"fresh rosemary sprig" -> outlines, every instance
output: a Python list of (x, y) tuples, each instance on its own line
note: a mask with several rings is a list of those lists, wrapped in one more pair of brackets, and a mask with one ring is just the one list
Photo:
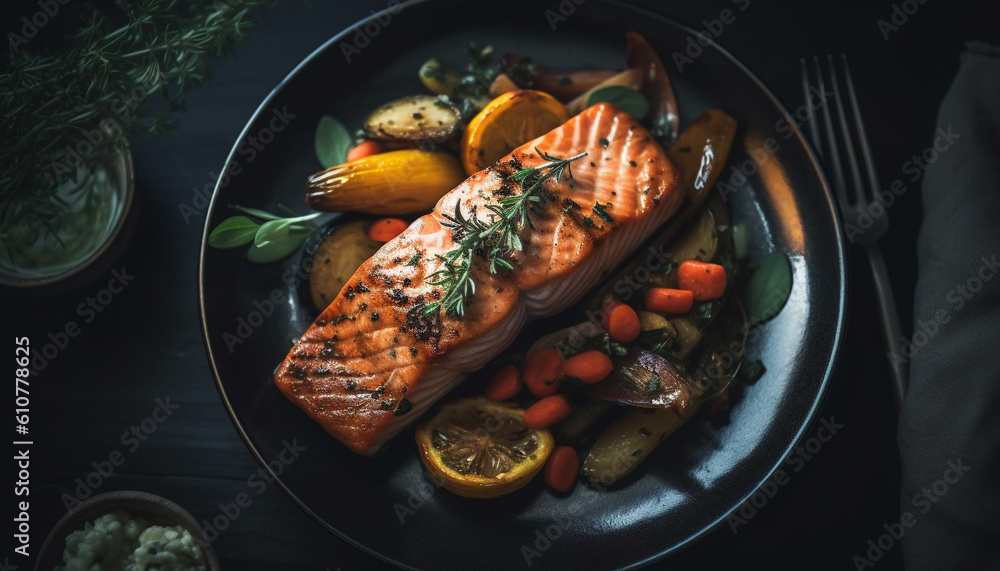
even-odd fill
[[(58, 50), (47, 51), (35, 41), (14, 40), (6, 73), (0, 74), (0, 118), (3, 134), (0, 144), (0, 246), (0, 255), (11, 258), (21, 249), (32, 245), (43, 231), (58, 233), (58, 222), (65, 209), (55, 197), (59, 184), (76, 177), (76, 165), (93, 165), (122, 144), (127, 135), (141, 134), (154, 138), (167, 133), (175, 124), (166, 112), (184, 108), (184, 93), (193, 85), (205, 82), (209, 76), (208, 59), (232, 53), (235, 42), (246, 39), (250, 11), (261, 6), (276, 4), (278, 0), (229, 0), (216, 2), (165, 0), (118, 0), (122, 14), (111, 17), (88, 5), (83, 26)], [(104, 129), (112, 117), (122, 128)], [(159, 104), (159, 110), (143, 110), (151, 102)]]
[(500, 269), (513, 270), (512, 266), (505, 257), (524, 248), (518, 233), (520, 229), (530, 226), (529, 211), (531, 206), (539, 204), (542, 200), (540, 194), (546, 180), (553, 178), (560, 180), (565, 172), (572, 180), (571, 163), (587, 155), (586, 152), (564, 159), (552, 156), (536, 148), (536, 152), (549, 163), (540, 166), (522, 169), (510, 175), (507, 179), (520, 183), (522, 190), (520, 194), (503, 197), (497, 203), (485, 206), (490, 212), (488, 221), (479, 219), (474, 208), (467, 219), (461, 212), (460, 204), (456, 203), (454, 216), (444, 215), (447, 220), (443, 225), (450, 229), (459, 246), (440, 257), (444, 262), (443, 267), (430, 276), (428, 283), (443, 286), (444, 293), (440, 299), (428, 305), (426, 313), (433, 313), (443, 307), (450, 316), (464, 316), (465, 300), (475, 294), (475, 282), (471, 274), (474, 255), (478, 255), (488, 260), (490, 272), (496, 274)]

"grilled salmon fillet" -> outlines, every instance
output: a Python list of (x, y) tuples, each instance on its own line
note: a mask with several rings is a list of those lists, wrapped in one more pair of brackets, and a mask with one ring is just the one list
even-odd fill
[[(677, 210), (682, 200), (678, 173), (654, 138), (630, 115), (607, 103), (598, 103), (552, 131), (516, 149), (493, 166), (474, 174), (439, 200), (433, 212), (419, 218), (362, 265), (337, 296), (294, 345), (275, 373), (275, 382), (283, 394), (350, 449), (368, 456), (417, 418), (471, 372), (481, 368), (510, 345), (527, 319), (556, 313), (574, 303)], [(465, 302), (464, 316), (453, 316), (443, 309), (428, 314), (427, 307), (443, 296), (442, 286), (430, 283), (444, 261), (440, 258), (458, 245), (446, 217), (460, 209), (464, 216), (487, 216), (485, 206), (522, 191), (518, 182), (508, 177), (522, 168), (540, 167), (548, 163), (537, 151), (563, 159), (585, 152), (560, 179), (548, 178), (528, 225), (518, 231), (524, 248), (506, 258), (515, 269), (491, 274), (486, 260), (475, 256), (472, 274), (476, 283), (475, 294)]]

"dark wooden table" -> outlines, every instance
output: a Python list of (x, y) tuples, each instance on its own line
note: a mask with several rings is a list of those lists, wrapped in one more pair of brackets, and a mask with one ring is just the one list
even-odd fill
[[(177, 132), (162, 142), (137, 144), (135, 157), (142, 218), (131, 243), (109, 273), (76, 291), (41, 299), (6, 291), (2, 312), (6, 339), (28, 335), (37, 351), (52, 342), (51, 358), (31, 381), (31, 546), (36, 550), (57, 518), (66, 512), (63, 496), (126, 489), (144, 490), (171, 498), (202, 520), (214, 516), (244, 492), (253, 499), (213, 543), (226, 569), (348, 570), (386, 568), (383, 563), (325, 531), (273, 485), (261, 484), (258, 465), (244, 446), (220, 400), (207, 363), (198, 313), (197, 265), (204, 221), (204, 204), (194, 196), (213, 186), (213, 178), (248, 118), (269, 92), (299, 61), (336, 32), (387, 4), (382, 0), (316, 3), (310, 8), (293, 1), (266, 12), (252, 32), (252, 43), (238, 47), (236, 57), (215, 62), (212, 83), (191, 92)], [(956, 70), (964, 39), (996, 37), (996, 9), (944, 0), (825, 3), (710, 0), (705, 2), (632, 1), (702, 31), (725, 9), (746, 4), (737, 21), (726, 25), (716, 40), (745, 63), (792, 110), (800, 104), (799, 58), (843, 50), (850, 55), (883, 186), (908, 175), (906, 163), (932, 143), (937, 106)], [(895, 442), (895, 423), (867, 262), (852, 250), (849, 323), (837, 374), (818, 417), (844, 425), (835, 438), (822, 445), (756, 514), (734, 531), (727, 525), (665, 563), (662, 568), (720, 567), (725, 564), (765, 564), (779, 568), (850, 569), (886, 525), (899, 520), (899, 470)], [(917, 180), (890, 210), (892, 226), (883, 243), (906, 332), (910, 330), (916, 266), (914, 244), (921, 215)], [(899, 546), (894, 546), (876, 563), (879, 569), (901, 568)], [(8, 548), (1, 556), (24, 570), (31, 566)], [(127, 284), (117, 293), (100, 293), (115, 279)], [(540, 0), (538, 19), (547, 8), (558, 9), (558, 0)], [(897, 30), (878, 25), (879, 19), (892, 23), (895, 11)], [(180, 205), (194, 205), (197, 212), (183, 211)], [(27, 2), (24, 15), (37, 9)]]

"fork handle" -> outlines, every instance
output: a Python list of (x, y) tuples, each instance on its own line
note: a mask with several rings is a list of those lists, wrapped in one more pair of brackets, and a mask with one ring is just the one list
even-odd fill
[(887, 356), (890, 367), (890, 378), (896, 409), (899, 411), (905, 392), (909, 372), (908, 359), (902, 353), (901, 343), (904, 339), (884, 257), (880, 248), (874, 246), (866, 249), (874, 280), (878, 301), (880, 318), (885, 345), (890, 352)]

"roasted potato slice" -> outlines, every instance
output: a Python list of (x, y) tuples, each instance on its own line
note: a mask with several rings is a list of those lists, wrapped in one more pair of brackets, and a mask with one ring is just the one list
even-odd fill
[(435, 58), (431, 58), (421, 66), (418, 74), (421, 81), (426, 88), (430, 91), (437, 94), (450, 96), (454, 95), (455, 88), (460, 85), (462, 74), (457, 70), (441, 63)]
[(442, 142), (457, 132), (461, 119), (461, 112), (457, 107), (435, 96), (427, 95), (418, 95), (401, 98), (388, 103), (376, 109), (364, 120), (364, 129), (368, 137), (379, 140), (394, 141), (400, 140), (421, 142), (425, 141)]
[(703, 214), (690, 230), (681, 236), (670, 248), (670, 256), (675, 263), (680, 263), (687, 260), (694, 260), (708, 262), (712, 261), (715, 256), (719, 243), (719, 239), (715, 217), (711, 209), (706, 208)]
[(665, 439), (696, 414), (702, 403), (699, 399), (700, 394), (694, 397), (685, 415), (681, 416), (674, 409), (656, 408), (629, 408), (605, 430), (591, 448), (583, 463), (581, 471), (584, 478), (592, 482), (607, 486), (613, 484), (629, 474)]
[(694, 350), (704, 337), (704, 333), (689, 319), (682, 317), (675, 317), (671, 321), (677, 333), (677, 346), (676, 353), (679, 358), (683, 359)]
[(338, 227), (328, 233), (315, 251), (309, 282), (311, 298), (317, 309), (322, 310), (334, 299), (364, 261), (371, 257), (382, 245), (382, 243), (371, 240), (365, 231), (372, 220), (365, 219), (353, 221)]

